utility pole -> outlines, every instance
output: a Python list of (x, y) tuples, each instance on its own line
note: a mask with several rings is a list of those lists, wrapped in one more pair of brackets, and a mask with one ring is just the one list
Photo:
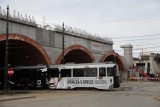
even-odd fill
[(64, 65), (65, 61), (64, 48), (64, 31), (65, 31), (64, 27), (64, 23), (63, 21), (62, 28), (62, 62)]
[(9, 40), (8, 42), (9, 30), (9, 5), (7, 5), (7, 17), (6, 30), (6, 41), (5, 54), (5, 65), (4, 78), (4, 88), (3, 86), (4, 90), (4, 94), (7, 94), (8, 86), (8, 80), (7, 82), (8, 78), (8, 58), (9, 60), (8, 55), (8, 44)]
[(113, 49), (114, 55), (114, 61), (113, 61), (116, 65), (116, 58), (115, 51)]
[(143, 63), (143, 56), (144, 58), (143, 53), (143, 49), (142, 47), (141, 56), (141, 67), (142, 65), (141, 69), (144, 70)]
[(142, 49), (142, 53), (141, 57), (142, 63), (143, 65), (143, 47)]

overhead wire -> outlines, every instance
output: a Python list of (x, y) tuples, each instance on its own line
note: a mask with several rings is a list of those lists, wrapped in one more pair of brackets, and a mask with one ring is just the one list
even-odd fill
[(112, 37), (112, 39), (117, 39), (130, 38), (142, 37), (155, 36), (160, 36), (160, 34), (150, 34), (152, 35), (147, 35), (135, 36), (130, 36), (118, 37)]
[[(122, 43), (130, 41), (132, 42), (130, 43), (137, 41), (138, 42), (139, 41), (146, 40), (148, 39), (151, 43), (152, 41), (152, 40), (159, 39), (160, 38), (160, 34), (153, 34), (151, 35), (145, 35), (139, 36), (125, 37), (127, 36), (123, 37), (119, 37), (115, 38), (117, 37), (111, 38), (114, 40), (112, 41), (116, 43), (113, 44), (117, 43), (118, 45), (115, 46), (118, 46), (121, 41), (121, 43)], [(137, 44), (137, 45), (134, 43), (133, 43), (133, 47), (139, 47), (137, 48), (133, 48), (133, 51), (140, 50), (140, 51), (139, 55), (141, 53), (142, 49), (151, 49), (160, 48), (160, 43), (152, 43), (147, 44), (146, 41), (145, 42), (145, 44)], [(155, 53), (159, 52), (160, 52), (160, 51), (151, 51), (147, 52), (147, 53), (151, 52), (149, 53), (153, 52), (157, 52)], [(114, 50), (117, 51), (124, 51), (122, 50)], [(137, 53), (132, 53), (135, 54), (139, 54)], [(145, 53), (144, 51), (143, 53)], [(153, 46), (150, 46), (151, 45)]]
[(124, 40), (114, 41), (113, 39), (113, 42), (119, 42), (130, 41), (134, 41), (141, 40), (152, 39), (156, 39), (160, 38), (160, 37), (156, 37), (158, 38), (149, 38), (137, 39), (130, 39)]

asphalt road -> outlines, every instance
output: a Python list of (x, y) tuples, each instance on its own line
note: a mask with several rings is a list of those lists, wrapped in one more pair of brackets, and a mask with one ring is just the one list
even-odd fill
[[(18, 93), (10, 95), (0, 95), (0, 99), (1, 99), (0, 103), (0, 107), (117, 107), (160, 107), (160, 83), (144, 82), (127, 82), (123, 83), (122, 82), (121, 88), (113, 91), (105, 91), (93, 89), (88, 90), (84, 89), (74, 90), (52, 90), (28, 91), (25, 93)], [(2, 100), (6, 98), (7, 99), (8, 98), (9, 100)], [(9, 99), (9, 98), (13, 98), (14, 99)]]

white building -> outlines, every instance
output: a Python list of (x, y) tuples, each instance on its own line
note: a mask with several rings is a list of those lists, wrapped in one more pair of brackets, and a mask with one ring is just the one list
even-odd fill
[(149, 55), (143, 55), (139, 58), (133, 58), (133, 63), (135, 67), (139, 67), (140, 69), (144, 71), (144, 73), (145, 73), (151, 76), (151, 75), (158, 76), (159, 75), (160, 77), (160, 59), (159, 54), (152, 53)]

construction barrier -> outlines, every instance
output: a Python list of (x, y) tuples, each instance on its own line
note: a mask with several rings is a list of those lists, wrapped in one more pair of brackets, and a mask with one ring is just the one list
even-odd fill
[(146, 77), (129, 77), (129, 79), (127, 80), (132, 81), (144, 81), (148, 80), (153, 81), (160, 81), (160, 77), (156, 78)]
[(148, 78), (148, 80), (155, 81), (160, 81), (160, 77), (158, 78)]

